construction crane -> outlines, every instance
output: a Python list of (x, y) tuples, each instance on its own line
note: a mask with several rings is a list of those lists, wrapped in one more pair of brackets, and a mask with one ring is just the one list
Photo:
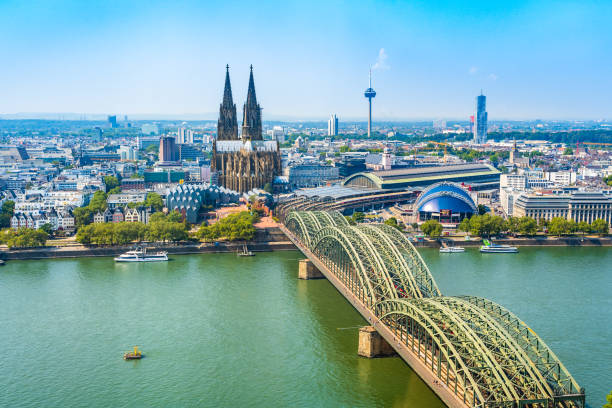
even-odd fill
[(449, 143), (430, 141), (426, 142), (429, 143), (431, 143), (438, 146), (444, 146), (444, 163), (448, 162), (447, 161), (447, 146), (451, 146), (450, 145)]

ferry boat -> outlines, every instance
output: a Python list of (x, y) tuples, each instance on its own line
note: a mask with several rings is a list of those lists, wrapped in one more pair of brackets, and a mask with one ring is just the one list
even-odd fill
[(134, 347), (133, 351), (129, 352), (126, 352), (123, 357), (125, 359), (123, 360), (128, 360), (141, 359), (143, 356), (142, 352), (139, 349), (138, 351), (138, 346), (134, 346)]
[(167, 252), (162, 251), (154, 253), (148, 253), (146, 248), (137, 248), (137, 249), (126, 252), (113, 259), (117, 262), (153, 262), (168, 261)]
[(484, 245), (480, 246), (480, 252), (483, 253), (518, 253), (518, 248), (513, 246), (502, 244), (495, 244), (487, 240), (483, 240)]
[(441, 247), (439, 251), (441, 253), (460, 253), (465, 252), (465, 249), (462, 247), (457, 247), (451, 246), (453, 247)]

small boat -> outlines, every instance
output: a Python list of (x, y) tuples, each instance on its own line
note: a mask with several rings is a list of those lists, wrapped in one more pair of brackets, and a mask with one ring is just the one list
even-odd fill
[(117, 262), (153, 262), (168, 261), (167, 252), (162, 251), (154, 253), (148, 253), (146, 248), (137, 248), (134, 250), (128, 251), (113, 259)]
[(5, 261), (4, 260), (0, 260), (0, 266), (1, 266), (5, 265)]
[(518, 248), (513, 246), (502, 244), (495, 244), (487, 240), (483, 240), (484, 245), (480, 246), (480, 252), (483, 253), (518, 253)]
[(465, 249), (462, 247), (457, 247), (451, 246), (453, 247), (441, 247), (439, 251), (441, 253), (460, 253), (465, 252)]
[(248, 250), (246, 243), (243, 247), (243, 248), (242, 252), (237, 252), (237, 256), (253, 256), (255, 255), (252, 251)]
[(133, 351), (125, 353), (123, 358), (125, 359), (123, 360), (130, 360), (141, 359), (143, 356), (142, 352), (139, 349), (138, 351), (138, 346), (134, 346), (134, 347)]

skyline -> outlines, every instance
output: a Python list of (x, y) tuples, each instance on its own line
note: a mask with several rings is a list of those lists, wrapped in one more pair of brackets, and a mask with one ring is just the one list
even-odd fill
[(612, 15), (612, 5), (601, 2), (516, 2), (500, 6), (478, 1), (457, 5), (442, 1), (435, 7), (425, 2), (361, 2), (354, 6), (340, 2), (331, 4), (269, 3), (255, 7), (237, 2), (203, 6), (185, 0), (170, 8), (161, 2), (89, 2), (85, 4), (67, 0), (52, 6), (44, 2), (0, 2), (0, 38), (9, 38), (4, 51), (6, 63), (0, 69), (0, 117), (20, 113), (33, 113), (147, 116), (187, 116), (214, 121), (223, 91), (224, 66), (229, 63), (238, 106), (246, 95), (249, 66), (252, 62), (264, 120), (324, 120), (334, 113), (342, 120), (367, 120), (367, 101), (362, 98), (370, 65), (373, 70), (373, 86), (378, 94), (373, 109), (373, 121), (408, 121), (440, 118), (466, 120), (474, 113), (474, 99), (483, 88), (491, 121), (540, 119), (583, 120), (611, 119), (607, 97), (612, 91), (612, 81), (606, 71), (612, 60), (608, 52), (612, 42), (605, 23)]

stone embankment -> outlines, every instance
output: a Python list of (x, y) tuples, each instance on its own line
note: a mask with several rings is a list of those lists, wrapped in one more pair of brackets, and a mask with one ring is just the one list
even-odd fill
[[(537, 237), (535, 238), (520, 238), (494, 239), (495, 244), (506, 244), (514, 246), (530, 246), (534, 247), (543, 246), (573, 247), (586, 246), (591, 246), (607, 247), (612, 246), (612, 238), (606, 237), (563, 237), (559, 238), (553, 237)], [(482, 245), (482, 239), (476, 239), (468, 240), (453, 238), (442, 238), (451, 240), (455, 246), (470, 247), (478, 247)], [(417, 247), (424, 247), (437, 248), (441, 246), (440, 240), (427, 240), (422, 242), (412, 242)]]
[[(135, 245), (109, 246), (86, 246), (75, 243), (71, 245), (59, 246), (50, 246), (38, 248), (5, 250), (0, 251), (0, 259), (13, 260), (60, 258), (115, 256), (132, 249)], [(181, 243), (177, 244), (167, 243), (150, 243), (146, 245), (155, 250), (166, 251), (171, 254), (219, 253), (237, 252), (243, 250), (244, 242), (230, 242), (221, 241), (210, 243)], [(295, 250), (296, 248), (278, 228), (258, 229), (255, 239), (246, 243), (249, 250), (256, 252), (262, 252), (284, 250)]]

